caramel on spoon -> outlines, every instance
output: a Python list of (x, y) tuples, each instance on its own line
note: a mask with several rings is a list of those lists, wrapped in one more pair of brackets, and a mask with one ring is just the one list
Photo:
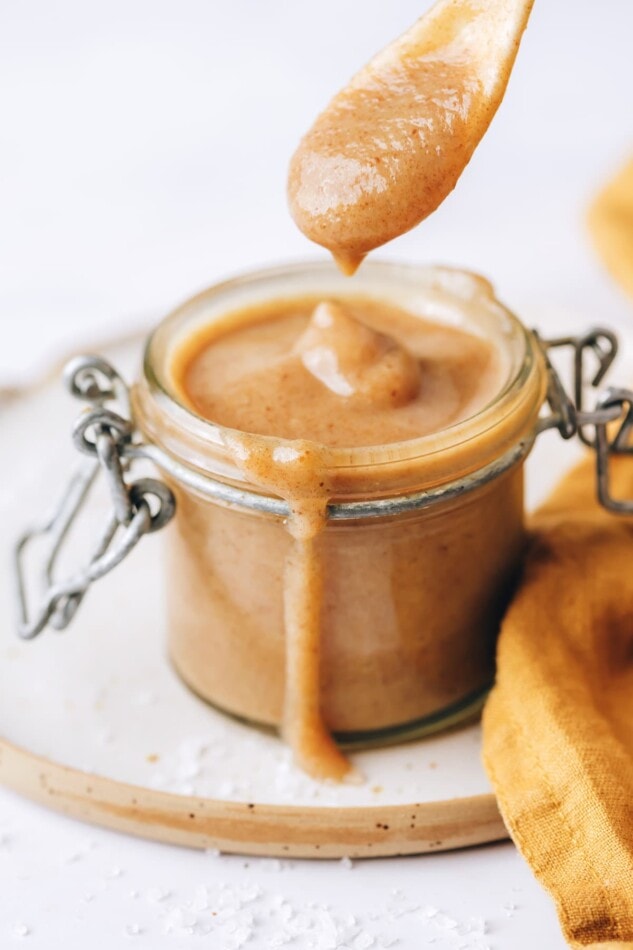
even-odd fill
[(452, 190), (489, 125), (503, 97), (534, 0), (439, 0), (427, 14), (375, 57), (337, 94), (301, 141), (290, 163), (288, 190), (291, 213), (305, 236), (329, 249), (344, 272), (352, 274), (368, 252), (410, 229), (434, 211)]

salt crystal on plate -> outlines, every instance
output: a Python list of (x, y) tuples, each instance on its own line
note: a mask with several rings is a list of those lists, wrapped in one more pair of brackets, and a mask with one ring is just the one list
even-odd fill
[(431, 905), (426, 905), (421, 911), (422, 916), (430, 919), (436, 917), (439, 913), (439, 909)]
[[(147, 889), (145, 893), (146, 898), (149, 903), (155, 904), (160, 903), (167, 899), (172, 894), (169, 890), (156, 887)], [(132, 892), (131, 896), (138, 896), (138, 892)]]
[(134, 923), (132, 924), (128, 924), (125, 928), (125, 932), (127, 936), (140, 936), (143, 932), (142, 928), (138, 924)]
[(224, 781), (218, 786), (217, 796), (220, 798), (230, 798), (235, 795), (236, 791), (236, 786), (234, 782), (228, 781)]
[(375, 945), (375, 939), (372, 935), (365, 931), (362, 931), (354, 940), (352, 945), (355, 950), (368, 950)]
[(179, 935), (195, 933), (195, 929), (198, 922), (198, 919), (196, 914), (184, 907), (174, 907), (167, 915), (164, 922), (164, 928), (166, 933), (175, 933)]
[(247, 927), (238, 927), (231, 936), (226, 944), (227, 950), (238, 950), (246, 944), (250, 939), (252, 935), (252, 930)]
[(209, 750), (209, 743), (207, 737), (193, 736), (181, 741), (179, 752), (181, 757), (189, 759), (198, 759)]
[(485, 919), (476, 917), (470, 917), (467, 921), (463, 928), (464, 932), (477, 935), (484, 935), (487, 931), (487, 923)]
[(200, 777), (201, 773), (201, 767), (200, 763), (193, 761), (188, 761), (181, 764), (178, 768), (176, 778), (184, 781)]
[(69, 865), (78, 862), (83, 856), (82, 852), (78, 851), (69, 854), (63, 857), (60, 863), (63, 865)]
[(349, 856), (344, 856), (340, 861), (341, 866), (347, 869), (353, 869), (353, 862)]
[(206, 886), (201, 885), (196, 887), (192, 904), (192, 908), (195, 910), (200, 911), (209, 909), (210, 905), (209, 900), (209, 892)]
[(150, 690), (140, 690), (133, 699), (134, 704), (138, 706), (145, 706), (152, 705), (156, 700), (156, 695)]
[(29, 926), (23, 923), (15, 923), (13, 930), (14, 935), (21, 938), (29, 936), (31, 932)]

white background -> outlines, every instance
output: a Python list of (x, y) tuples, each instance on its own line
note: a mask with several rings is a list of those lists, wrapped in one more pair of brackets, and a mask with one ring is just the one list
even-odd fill
[[(325, 101), (366, 58), (419, 15), (428, 4), (402, 0), (284, 0), (98, 0), (0, 0), (0, 382), (22, 380), (51, 354), (147, 320), (223, 275), (282, 258), (322, 255), (297, 232), (286, 211), (284, 189), (287, 162), (299, 136)], [(328, 902), (334, 916), (355, 915), (361, 933), (399, 939), (398, 948), (484, 946), (423, 923), (419, 909), (433, 905), (460, 922), (473, 915), (489, 921), (488, 945), (495, 948), (562, 948), (553, 907), (510, 844), (455, 854), (343, 866), (295, 862), (293, 866), (206, 855), (140, 842), (73, 824), (0, 791), (0, 947), (20, 945), (44, 948), (190, 947), (229, 948), (236, 935), (165, 935), (160, 907), (147, 898), (148, 886), (172, 891), (170, 900), (186, 903), (200, 884), (261, 884), (264, 903), (286, 897), (296, 911), (306, 900)], [(504, 300), (527, 319), (537, 313), (543, 323), (574, 313), (580, 326), (599, 321), (623, 328), (633, 317), (633, 310), (595, 261), (583, 222), (586, 205), (599, 183), (633, 151), (633, 4), (628, 0), (537, 0), (506, 101), (454, 194), (431, 220), (384, 252), (390, 257), (464, 265), (492, 276)], [(273, 917), (255, 927), (247, 947), (264, 950), (275, 927)], [(293, 949), (310, 946), (308, 934), (296, 938)], [(10, 463), (10, 446), (2, 446), (2, 464)]]

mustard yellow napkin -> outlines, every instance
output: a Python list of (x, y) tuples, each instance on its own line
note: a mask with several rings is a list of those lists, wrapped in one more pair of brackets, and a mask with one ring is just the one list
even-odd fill
[[(531, 544), (522, 582), (505, 618), (498, 647), (497, 681), (484, 713), (484, 761), (510, 834), (536, 875), (555, 899), (564, 935), (572, 947), (633, 949), (633, 517), (608, 514), (595, 500), (594, 460), (588, 457), (561, 485), (533, 519)], [(633, 294), (633, 160), (602, 190), (590, 211), (589, 222), (596, 246), (610, 272)], [(612, 464), (615, 496), (633, 498), (633, 458), (620, 457)]]
[[(570, 474), (533, 519), (533, 536), (522, 582), (504, 621), (499, 643), (497, 681), (484, 712), (484, 761), (510, 834), (538, 878), (554, 897), (565, 937), (573, 947), (633, 947), (633, 518), (607, 514), (595, 501), (594, 461), (589, 458)], [(633, 459), (619, 458), (614, 468), (613, 488), (624, 496), (633, 497)]]

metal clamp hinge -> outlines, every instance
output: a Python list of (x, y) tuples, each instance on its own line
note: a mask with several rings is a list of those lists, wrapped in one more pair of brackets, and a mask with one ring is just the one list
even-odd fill
[[(128, 391), (122, 379), (109, 363), (99, 357), (82, 356), (70, 361), (64, 372), (65, 381), (72, 395), (89, 404), (76, 421), (73, 430), (73, 443), (80, 452), (89, 457), (72, 476), (59, 502), (49, 517), (25, 531), (15, 544), (15, 571), (18, 608), (18, 634), (24, 639), (33, 639), (48, 625), (60, 631), (69, 625), (91, 584), (111, 571), (134, 549), (141, 537), (158, 530), (170, 521), (175, 511), (175, 499), (170, 489), (162, 482), (153, 478), (130, 479), (131, 462), (125, 453), (137, 440), (130, 414)], [(56, 568), (70, 530), (79, 517), (93, 486), (101, 474), (107, 482), (112, 509), (101, 529), (86, 564), (67, 577), (57, 578)], [(44, 557), (38, 603), (34, 611), (29, 610), (25, 571), (25, 559), (32, 542), (38, 537), (44, 539), (46, 550)]]
[[(599, 326), (578, 337), (567, 337), (545, 340), (533, 331), (547, 369), (548, 381), (546, 401), (551, 413), (539, 420), (539, 431), (556, 428), (565, 440), (576, 436), (596, 454), (597, 498), (606, 509), (623, 514), (633, 514), (633, 499), (617, 499), (611, 493), (610, 461), (613, 456), (633, 454), (630, 437), (633, 426), (633, 390), (611, 387), (599, 394), (593, 409), (584, 408), (584, 396), (587, 385), (596, 388), (602, 383), (617, 354), (618, 344), (615, 334)], [(569, 395), (549, 357), (549, 351), (567, 347), (573, 348), (573, 396)]]

